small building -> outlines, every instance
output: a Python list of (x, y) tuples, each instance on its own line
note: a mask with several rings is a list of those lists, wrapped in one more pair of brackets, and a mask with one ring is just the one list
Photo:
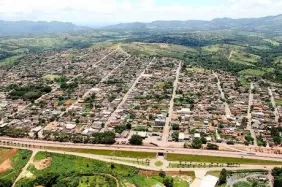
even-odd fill
[(185, 137), (184, 133), (179, 133), (178, 137), (178, 141), (181, 142), (183, 142)]

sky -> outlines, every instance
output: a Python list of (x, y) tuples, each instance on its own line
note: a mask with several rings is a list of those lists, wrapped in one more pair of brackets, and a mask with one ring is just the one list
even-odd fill
[(16, 21), (21, 20), (46, 21), (57, 21), (72, 22), (80, 25), (94, 23), (109, 23), (132, 22), (149, 22), (159, 20), (209, 20), (222, 17), (240, 18), (253, 17), (260, 17), (272, 15), (282, 14), (282, 0), (0, 0), (0, 20)]

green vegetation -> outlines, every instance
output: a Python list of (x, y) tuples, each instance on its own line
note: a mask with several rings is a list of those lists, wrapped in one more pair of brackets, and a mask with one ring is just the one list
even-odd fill
[(170, 161), (177, 161), (196, 162), (203, 162), (210, 163), (208, 162), (217, 163), (234, 163), (241, 164), (268, 165), (273, 165), (282, 164), (282, 163), (278, 161), (265, 160), (261, 160), (242, 158), (223, 157), (213, 156), (194, 155), (176, 154), (172, 153), (168, 153), (167, 155), (167, 159)]
[(116, 164), (103, 162), (101, 161), (69, 155), (58, 154), (45, 152), (40, 152), (35, 156), (35, 160), (38, 161), (48, 157), (52, 159), (51, 165), (46, 168), (41, 170), (37, 170), (34, 166), (31, 166), (27, 169), (32, 173), (33, 177), (21, 179), (16, 185), (16, 187), (31, 187), (35, 186), (42, 185), (46, 187), (52, 186), (57, 187), (80, 187), (97, 186), (112, 187), (117, 186), (117, 182), (120, 186), (127, 186), (131, 184), (141, 187), (155, 186), (156, 184), (169, 186), (171, 183), (175, 187), (181, 187), (188, 186), (187, 182), (178, 177), (174, 178), (168, 176), (164, 173), (163, 177), (157, 175), (150, 177), (139, 175), (139, 169), (132, 167)]
[(275, 102), (277, 106), (282, 106), (282, 99), (275, 99)]
[(232, 186), (235, 187), (252, 187), (251, 183), (243, 181), (241, 181), (236, 183)]
[(137, 135), (131, 135), (133, 136), (129, 139), (129, 143), (132, 145), (142, 145), (143, 143), (143, 138), (141, 136)]
[(57, 150), (57, 149), (68, 152), (75, 152), (92, 154), (110, 156), (122, 157), (137, 158), (143, 159), (148, 158), (154, 158), (156, 155), (156, 153), (152, 152), (148, 152), (130, 151), (119, 151), (111, 150), (87, 149), (68, 148), (47, 147), (45, 147), (45, 149), (52, 149)]
[(155, 166), (160, 167), (164, 164), (162, 163), (164, 162), (158, 161), (155, 163)]
[(26, 165), (31, 155), (31, 151), (25, 150), (18, 150), (18, 152), (10, 158), (11, 160), (11, 169), (8, 170), (3, 173), (0, 174), (0, 180), (11, 181), (15, 181), (17, 177), (20, 173), (22, 168)]
[(52, 88), (49, 86), (41, 84), (28, 84), (30, 85), (22, 86), (14, 85), (10, 85), (8, 89), (10, 89), (13, 91), (9, 92), (9, 98), (14, 99), (19, 99), (30, 100), (32, 101), (37, 99), (43, 95), (43, 94), (51, 92)]
[(269, 39), (264, 39), (264, 41), (268, 42), (274, 46), (279, 46), (281, 44), (277, 42), (277, 41)]
[(239, 72), (240, 75), (248, 75), (262, 77), (266, 72), (262, 70), (254, 69), (245, 69)]
[(23, 56), (21, 55), (16, 55), (14, 56), (13, 56), (6, 58), (2, 60), (0, 60), (0, 67), (3, 66), (9, 65), (13, 65), (15, 61), (21, 58)]

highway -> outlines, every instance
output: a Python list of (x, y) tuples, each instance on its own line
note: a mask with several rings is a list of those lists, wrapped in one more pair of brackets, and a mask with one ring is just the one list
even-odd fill
[[(49, 145), (49, 147), (57, 147), (58, 149), (63, 148), (85, 149), (112, 150), (126, 151), (145, 152), (153, 152), (172, 153), (192, 155), (202, 155), (228, 157), (243, 158), (241, 157), (247, 158), (263, 160), (273, 160), (282, 161), (282, 155), (274, 154), (270, 154), (258, 152), (250, 154), (240, 152), (230, 151), (202, 150), (204, 149), (190, 149), (180, 148), (166, 147), (144, 146), (120, 145), (116, 145), (80, 144), (76, 144), (68, 142), (58, 142), (38, 140), (24, 139), (18, 138), (0, 137), (0, 141), (2, 145), (28, 145), (35, 146), (47, 149)], [(24, 146), (28, 149), (29, 146)], [(5, 143), (9, 141), (9, 144)]]

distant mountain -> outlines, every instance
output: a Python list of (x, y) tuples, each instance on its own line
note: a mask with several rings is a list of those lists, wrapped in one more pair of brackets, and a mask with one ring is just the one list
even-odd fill
[(254, 30), (262, 31), (264, 30), (277, 31), (281, 31), (282, 25), (282, 13), (281, 15), (264, 17), (260, 18), (244, 18), (240, 19), (224, 18), (217, 18), (210, 21), (195, 20), (181, 21), (156, 21), (149, 23), (142, 23), (138, 22), (130, 23), (123, 23), (115, 25), (104, 27), (104, 29), (118, 29), (149, 30), (162, 29), (160, 30), (171, 29), (189, 29), (212, 30), (231, 29)]
[(59, 22), (55, 21), (49, 22), (41, 21), (37, 22), (31, 21), (4, 21), (0, 20), (0, 35), (5, 35), (24, 34), (28, 34), (47, 33), (64, 32), (81, 30), (86, 28), (87, 27), (83, 27), (77, 26), (71, 23), (65, 22)]

